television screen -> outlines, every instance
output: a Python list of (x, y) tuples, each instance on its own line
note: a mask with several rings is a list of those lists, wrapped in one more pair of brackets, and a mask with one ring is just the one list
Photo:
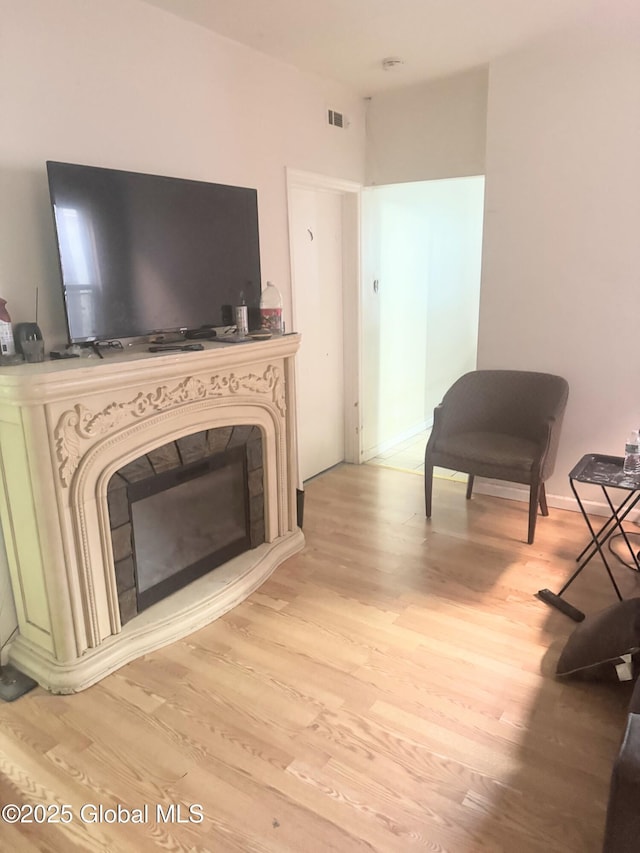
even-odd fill
[(251, 189), (88, 166), (48, 161), (47, 170), (58, 245), (69, 340), (74, 343), (142, 336), (157, 332), (230, 325), (234, 323), (234, 307), (245, 303), (249, 308), (249, 327), (259, 329), (260, 275), (257, 192)]

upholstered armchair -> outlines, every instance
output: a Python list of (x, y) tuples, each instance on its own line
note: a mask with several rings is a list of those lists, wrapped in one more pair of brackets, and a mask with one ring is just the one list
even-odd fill
[(427, 519), (431, 517), (433, 469), (437, 466), (469, 474), (466, 498), (471, 499), (475, 476), (530, 485), (528, 544), (534, 541), (538, 504), (543, 515), (548, 516), (545, 488), (545, 482), (553, 472), (563, 416), (568, 396), (568, 384), (563, 377), (544, 373), (510, 370), (477, 370), (464, 375), (453, 384), (435, 410), (433, 428), (425, 450), (425, 506)]

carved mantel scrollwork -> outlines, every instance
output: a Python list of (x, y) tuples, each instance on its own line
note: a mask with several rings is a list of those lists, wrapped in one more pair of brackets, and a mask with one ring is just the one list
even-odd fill
[(80, 403), (61, 415), (54, 431), (55, 445), (61, 483), (68, 488), (83, 455), (83, 442), (95, 439), (135, 420), (193, 402), (244, 394), (255, 394), (267, 396), (276, 407), (281, 416), (285, 417), (286, 409), (284, 384), (281, 371), (277, 366), (269, 365), (262, 374), (250, 373), (239, 375), (233, 373), (211, 376), (208, 381), (189, 376), (172, 388), (162, 385), (149, 392), (140, 392), (133, 399), (119, 403), (114, 402), (97, 412), (93, 412)]

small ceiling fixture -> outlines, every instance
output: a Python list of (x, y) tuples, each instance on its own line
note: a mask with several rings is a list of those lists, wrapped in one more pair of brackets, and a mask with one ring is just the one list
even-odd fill
[(403, 60), (397, 57), (387, 57), (382, 60), (382, 67), (384, 71), (391, 71), (396, 70), (400, 66), (404, 64)]

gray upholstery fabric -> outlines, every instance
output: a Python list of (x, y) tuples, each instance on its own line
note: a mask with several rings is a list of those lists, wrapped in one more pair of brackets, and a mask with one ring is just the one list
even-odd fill
[[(426, 515), (430, 518), (433, 467), (438, 466), (478, 476), (531, 485), (529, 532), (528, 542), (533, 542), (538, 500), (546, 514), (544, 482), (552, 474), (556, 458), (562, 420), (568, 397), (568, 385), (565, 379), (556, 375), (529, 371), (501, 370), (478, 370), (463, 375), (446, 393), (441, 403), (434, 411), (434, 426), (425, 451), (425, 497)], [(473, 484), (471, 478), (468, 498)]]
[(608, 680), (616, 682), (620, 680), (616, 668), (622, 661), (622, 655), (631, 655), (634, 660), (634, 677), (637, 673), (635, 662), (640, 652), (640, 597), (633, 597), (616, 603), (596, 613), (587, 615), (584, 621), (578, 624), (569, 637), (562, 651), (557, 664), (556, 674), (561, 677), (570, 677), (588, 680)]
[[(640, 810), (638, 806), (640, 799), (640, 714), (629, 712), (627, 719), (627, 724), (619, 753), (614, 764), (611, 778), (603, 847), (603, 853), (637, 853), (640, 848)], [(633, 696), (637, 705), (637, 697), (640, 693), (640, 681), (637, 681)]]
[[(482, 467), (492, 472), (500, 468), (504, 475), (500, 479), (513, 479), (512, 474), (517, 477), (530, 477), (532, 464), (538, 446), (533, 442), (523, 438), (501, 433), (479, 432), (459, 433), (441, 439), (437, 448), (441, 458), (450, 457), (453, 466), (460, 464), (460, 460), (465, 460), (469, 466)], [(484, 476), (497, 476), (491, 472)], [(441, 467), (451, 467), (440, 462)], [(474, 473), (481, 474), (480, 470)]]

